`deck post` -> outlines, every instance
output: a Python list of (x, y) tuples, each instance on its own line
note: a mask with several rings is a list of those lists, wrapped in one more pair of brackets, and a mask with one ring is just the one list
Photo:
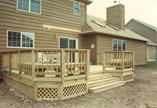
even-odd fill
[(18, 77), (20, 78), (21, 74), (21, 53), (22, 52), (18, 51), (19, 57), (19, 62), (18, 67), (19, 73)]
[(4, 63), (3, 58), (3, 51), (2, 54), (2, 70), (4, 68), (3, 65), (4, 64), (3, 61)]
[(65, 71), (65, 50), (61, 50), (61, 56), (60, 54), (61, 58), (60, 56), (61, 60), (60, 58), (61, 68), (61, 77), (62, 85), (64, 83), (64, 79)]
[(86, 60), (87, 58), (86, 63), (86, 93), (88, 93), (88, 82), (90, 71), (90, 50), (87, 50), (87, 53), (86, 58), (87, 56)]
[(61, 90), (59, 92), (60, 96), (60, 100), (63, 100), (64, 97), (63, 96), (64, 82), (65, 68), (65, 50), (61, 50), (60, 59), (61, 57), (60, 62), (61, 66), (60, 64), (61, 68), (61, 84), (59, 88)]
[(35, 84), (33, 84), (34, 94), (34, 98), (33, 96), (34, 101), (37, 101), (37, 85)]
[(11, 75), (11, 52), (9, 52), (9, 75)]
[(132, 59), (132, 63), (133, 73), (135, 70), (134, 63), (134, 59), (135, 55), (134, 57), (135, 52), (133, 50)]
[(106, 57), (105, 52), (103, 52), (102, 56), (103, 62), (102, 60), (103, 65), (103, 69), (104, 75), (106, 73), (105, 66), (106, 62), (105, 64), (105, 55)]
[(34, 84), (35, 72), (35, 53), (33, 49), (32, 51), (32, 81)]
[(125, 53), (126, 52), (122, 51), (122, 72), (120, 80), (123, 81), (123, 77), (124, 69), (124, 55)]

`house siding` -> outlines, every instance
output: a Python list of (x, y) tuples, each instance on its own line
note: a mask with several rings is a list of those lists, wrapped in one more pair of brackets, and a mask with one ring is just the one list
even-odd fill
[(97, 52), (100, 53), (103, 51), (112, 51), (113, 47), (112, 49), (112, 40), (115, 39), (126, 40), (126, 50), (129, 51), (135, 51), (135, 65), (142, 65), (147, 63), (147, 49), (146, 42), (142, 41), (135, 40), (124, 38), (120, 38), (112, 36), (106, 35), (102, 36), (104, 35), (98, 35), (97, 38), (98, 43), (97, 44)]
[[(87, 35), (89, 36), (85, 36), (85, 49), (90, 49), (92, 50), (90, 52), (90, 61), (94, 64), (96, 64), (96, 60), (97, 46), (97, 36), (95, 35)], [(92, 49), (91, 48), (91, 46), (93, 43), (95, 47)]]
[(133, 20), (132, 20), (126, 25), (126, 29), (127, 28), (142, 36), (150, 40), (155, 43), (157, 43), (157, 35), (156, 31), (151, 29), (151, 28), (146, 27), (148, 26), (144, 26), (144, 25)]
[(65, 30), (53, 29), (43, 28), (43, 24), (54, 26), (79, 30), (81, 30), (84, 25), (85, 25), (86, 17), (86, 7), (87, 6), (82, 3), (80, 5), (80, 15), (74, 14), (73, 5), (73, 1), (69, 0), (41, 0), (41, 15), (23, 11), (17, 10), (17, 0), (0, 0), (0, 22), (1, 20), (0, 27), (0, 47), (1, 51), (6, 50), (15, 50), (20, 48), (7, 48), (7, 30), (11, 30), (24, 32), (28, 32), (35, 33), (35, 40), (34, 47), (37, 48), (59, 48), (59, 38), (55, 40), (55, 35), (67, 37), (78, 38), (78, 42), (79, 44), (78, 48), (84, 48), (84, 37), (80, 36), (78, 32), (66, 31)]
[[(157, 59), (156, 56), (156, 47), (154, 46), (147, 46), (148, 50), (148, 55), (147, 59), (150, 60), (151, 59), (155, 59), (156, 60)], [(153, 51), (153, 47), (155, 47), (155, 51)]]
[(0, 76), (2, 76), (2, 54), (0, 52)]

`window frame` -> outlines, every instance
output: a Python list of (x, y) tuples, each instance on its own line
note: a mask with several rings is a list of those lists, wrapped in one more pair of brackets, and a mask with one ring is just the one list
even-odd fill
[[(80, 15), (81, 10), (80, 9), (80, 3), (75, 1), (74, 0), (73, 5), (74, 11), (73, 9), (74, 13), (74, 14), (79, 15)], [(75, 8), (76, 10), (75, 6), (75, 3), (78, 3), (79, 5), (79, 14), (77, 13), (75, 13)]]
[(18, 1), (20, 0), (17, 0), (17, 6), (16, 7), (18, 11), (29, 12), (27, 13), (32, 13), (36, 14), (41, 15), (41, 8), (42, 0), (40, 0), (40, 13), (31, 12), (31, 0), (29, 0), (29, 8), (28, 6), (29, 10), (30, 11), (26, 11), (24, 10), (18, 9)]
[[(72, 40), (76, 40), (76, 49), (78, 49), (78, 38), (73, 38), (69, 37), (59, 36), (59, 41), (58, 39), (59, 44), (58, 48), (59, 46), (59, 49), (70, 49), (69, 46), (69, 40), (74, 39)], [(68, 48), (60, 48), (60, 38), (67, 38), (68, 40)]]
[[(119, 40), (121, 41), (121, 51), (123, 51), (123, 41), (125, 41), (125, 51), (127, 51), (127, 44), (126, 40), (124, 40), (116, 39), (112, 39), (112, 51), (114, 51), (113, 46), (113, 41), (116, 40), (117, 42), (117, 43), (118, 44), (118, 41)], [(118, 47), (119, 46), (117, 44), (117, 51), (118, 51)]]
[[(33, 40), (34, 38), (33, 43), (33, 47), (22, 47), (22, 40), (21, 36), (22, 38), (22, 33), (30, 33), (32, 32), (24, 32), (13, 30), (7, 30), (7, 36), (6, 40), (7, 44), (6, 43), (7, 48), (28, 48), (26, 49), (30, 48), (28, 49), (34, 49), (35, 45), (35, 33), (32, 33), (33, 35)], [(16, 32), (20, 32), (21, 33), (20, 38), (20, 43), (21, 41), (20, 47), (8, 46), (8, 31)]]

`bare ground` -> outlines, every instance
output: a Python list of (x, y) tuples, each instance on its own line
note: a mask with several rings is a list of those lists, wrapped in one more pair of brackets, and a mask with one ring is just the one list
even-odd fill
[(5, 83), (4, 82), (0, 82), (0, 108), (157, 108), (157, 67), (147, 66), (140, 66), (135, 68), (135, 79), (133, 82), (129, 82), (127, 83), (123, 86), (119, 87), (106, 91), (100, 93), (92, 94), (89, 93), (85, 95), (71, 99), (63, 101), (56, 101), (50, 102), (52, 101), (46, 101), (36, 102), (30, 99)]

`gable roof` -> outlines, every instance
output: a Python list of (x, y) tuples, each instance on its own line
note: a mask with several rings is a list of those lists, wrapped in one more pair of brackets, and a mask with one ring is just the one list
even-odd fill
[(157, 33), (157, 27), (155, 27), (151, 25), (141, 21), (136, 19), (132, 18), (126, 25), (128, 24), (133, 20), (143, 25), (156, 31)]
[(106, 21), (105, 20), (94, 16), (88, 15), (87, 18), (87, 23), (83, 28), (80, 34), (83, 35), (96, 33), (99, 34), (106, 34), (115, 36), (120, 37), (128, 38), (137, 40), (146, 41), (151, 41), (149, 40), (148, 39), (141, 36), (127, 29), (126, 28), (124, 32), (124, 30), (120, 30), (115, 27), (114, 27), (110, 25), (106, 25)]

